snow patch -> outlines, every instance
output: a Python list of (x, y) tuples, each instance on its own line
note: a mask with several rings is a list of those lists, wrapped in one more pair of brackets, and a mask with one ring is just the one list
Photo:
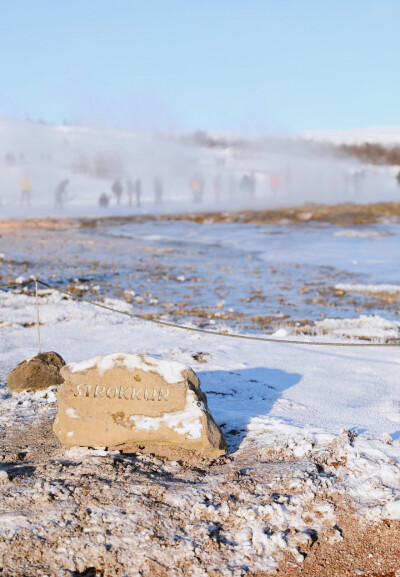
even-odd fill
[(340, 231), (335, 231), (333, 235), (337, 237), (360, 238), (364, 238), (386, 236), (389, 234), (381, 232), (376, 231), (356, 230), (344, 230)]
[(167, 361), (157, 359), (148, 355), (141, 355), (130, 353), (115, 353), (106, 355), (94, 357), (90, 359), (78, 362), (74, 362), (67, 365), (70, 373), (74, 373), (96, 368), (101, 374), (116, 367), (124, 367), (131, 371), (135, 370), (142, 370), (146, 372), (157, 372), (167, 383), (172, 384), (184, 381), (183, 372), (189, 368), (182, 363), (175, 361)]
[(160, 417), (152, 417), (132, 415), (130, 419), (135, 425), (136, 430), (158, 430), (161, 426), (165, 426), (175, 431), (182, 436), (186, 434), (189, 439), (200, 439), (203, 426), (201, 420), (204, 409), (204, 405), (198, 402), (196, 397), (192, 390), (188, 390), (184, 410), (168, 413)]
[(80, 419), (81, 418), (76, 409), (72, 407), (68, 407), (66, 410), (66, 415), (71, 418), (78, 419)]
[(382, 293), (396, 294), (400, 293), (400, 285), (396, 285), (384, 284), (380, 285), (372, 284), (342, 284), (340, 283), (335, 285), (334, 289), (346, 292), (350, 292), (373, 293), (371, 294)]
[(400, 322), (391, 321), (383, 318), (377, 315), (362, 315), (357, 318), (349, 318), (341, 319), (327, 318), (320, 321), (315, 321), (315, 328), (317, 333), (321, 332), (325, 334), (333, 335), (338, 337), (343, 336), (358, 338), (379, 339), (394, 339), (399, 337)]

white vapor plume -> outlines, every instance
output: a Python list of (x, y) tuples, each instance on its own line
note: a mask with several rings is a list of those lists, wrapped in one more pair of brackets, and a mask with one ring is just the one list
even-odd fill
[(37, 122), (0, 119), (0, 217), (129, 215), (151, 213), (177, 213), (185, 211), (218, 211), (273, 208), (301, 205), (308, 202), (332, 204), (342, 202), (362, 203), (397, 199), (399, 189), (391, 167), (363, 165), (356, 159), (335, 154), (333, 145), (321, 144), (321, 137), (314, 139), (309, 135), (287, 134), (156, 131), (145, 130), (127, 131), (95, 128), (86, 126), (55, 126)]

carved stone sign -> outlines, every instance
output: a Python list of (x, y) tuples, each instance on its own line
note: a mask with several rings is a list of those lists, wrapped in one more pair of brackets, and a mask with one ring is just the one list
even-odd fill
[(181, 449), (200, 453), (207, 457), (216, 457), (226, 453), (226, 444), (223, 434), (214, 421), (209, 411), (205, 394), (201, 392), (199, 380), (193, 371), (182, 363), (163, 361), (144, 355), (118, 353), (67, 365), (60, 371), (65, 380), (58, 394), (58, 413), (54, 423), (54, 431), (62, 443), (69, 446), (104, 446), (126, 450), (142, 449), (175, 458)]

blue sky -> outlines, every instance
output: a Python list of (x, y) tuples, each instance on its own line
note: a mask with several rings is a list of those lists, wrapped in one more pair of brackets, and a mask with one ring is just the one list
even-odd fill
[(132, 128), (152, 128), (248, 130), (283, 129), (336, 129), (400, 125), (400, 0), (75, 0), (0, 0), (0, 116), (39, 119), (59, 123), (64, 121)]

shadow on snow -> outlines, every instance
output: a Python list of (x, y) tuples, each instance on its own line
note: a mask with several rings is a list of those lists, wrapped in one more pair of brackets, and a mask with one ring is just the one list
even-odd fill
[(279, 369), (270, 369), (263, 367), (231, 371), (215, 370), (198, 372), (202, 389), (207, 395), (209, 407), (214, 418), (225, 434), (230, 452), (236, 451), (247, 433), (249, 423), (253, 417), (268, 415), (274, 404), (280, 397), (283, 391), (297, 384), (303, 376), (297, 373), (289, 373)]

